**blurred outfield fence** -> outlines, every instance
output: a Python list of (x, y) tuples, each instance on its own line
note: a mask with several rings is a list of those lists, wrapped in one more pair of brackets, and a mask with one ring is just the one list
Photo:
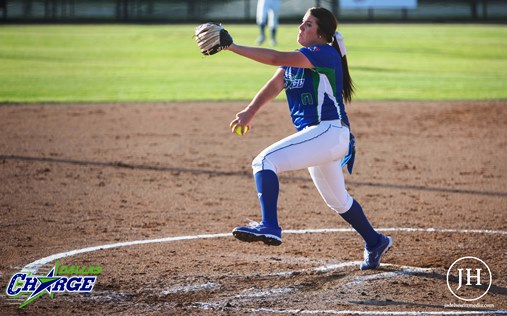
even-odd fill
[[(170, 0), (0, 0), (0, 23), (22, 23), (31, 22), (42, 23), (46, 22), (51, 23), (94, 23), (98, 22), (141, 23), (178, 23), (212, 21), (240, 22), (253, 23), (255, 18), (257, 0), (190, 0), (184, 1)], [(341, 21), (376, 22), (484, 22), (507, 23), (507, 0), (417, 0), (417, 8), (363, 8), (357, 9), (343, 8), (339, 0), (281, 0), (281, 10), (280, 17), (282, 22), (296, 22), (300, 20), (306, 9), (312, 6), (321, 6), (332, 10)]]

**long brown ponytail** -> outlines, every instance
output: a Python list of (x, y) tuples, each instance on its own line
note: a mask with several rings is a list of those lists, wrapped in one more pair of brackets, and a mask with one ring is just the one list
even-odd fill
[(319, 28), (319, 32), (325, 37), (328, 43), (332, 43), (332, 46), (336, 49), (339, 54), (341, 58), (343, 78), (343, 98), (345, 102), (350, 104), (355, 90), (354, 84), (349, 72), (348, 64), (346, 55), (342, 56), (339, 46), (336, 40), (334, 40), (334, 35), (338, 24), (336, 19), (334, 15), (328, 10), (324, 8), (318, 7), (313, 7), (308, 10), (309, 13), (317, 19), (317, 23)]
[(341, 57), (342, 66), (343, 78), (343, 97), (345, 102), (350, 104), (352, 99), (352, 96), (354, 92), (354, 84), (349, 72), (348, 66), (347, 57), (346, 55), (342, 56), (341, 53), (339, 46), (336, 40), (334, 40), (332, 46), (337, 50)]

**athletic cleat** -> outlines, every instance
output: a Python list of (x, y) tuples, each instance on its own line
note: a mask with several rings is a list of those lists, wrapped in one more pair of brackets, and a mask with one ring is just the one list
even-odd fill
[(260, 35), (256, 42), (257, 42), (258, 45), (262, 45), (264, 43), (265, 39), (265, 35)]
[(382, 255), (386, 253), (390, 248), (393, 244), (392, 238), (388, 236), (381, 235), (381, 239), (378, 246), (374, 250), (369, 251), (365, 248), (364, 255), (364, 262), (360, 266), (360, 270), (374, 269), (379, 268)]
[(282, 244), (281, 232), (281, 228), (268, 227), (261, 224), (252, 227), (246, 226), (235, 227), (232, 233), (234, 237), (241, 241), (248, 242), (262, 241), (266, 245), (278, 246)]

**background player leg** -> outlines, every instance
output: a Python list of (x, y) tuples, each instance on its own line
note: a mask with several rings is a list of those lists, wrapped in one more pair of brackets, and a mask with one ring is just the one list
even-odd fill
[(259, 26), (259, 30), (260, 32), (259, 37), (257, 40), (257, 44), (260, 45), (264, 43), (265, 39), (265, 28), (268, 22), (268, 18), (269, 0), (258, 0), (257, 4), (256, 21), (257, 25)]
[(259, 36), (257, 40), (257, 44), (260, 45), (262, 45), (264, 43), (265, 39), (265, 24), (260, 24), (259, 27)]
[(270, 41), (271, 46), (276, 46), (277, 43), (276, 38), (276, 34), (277, 30), (274, 26), (271, 30), (271, 43)]

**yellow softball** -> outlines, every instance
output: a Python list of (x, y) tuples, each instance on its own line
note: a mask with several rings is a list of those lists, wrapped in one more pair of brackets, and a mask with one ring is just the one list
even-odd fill
[(236, 124), (233, 128), (233, 132), (238, 135), (241, 136), (242, 136), (248, 132), (249, 128), (248, 124), (243, 127), (241, 124)]

